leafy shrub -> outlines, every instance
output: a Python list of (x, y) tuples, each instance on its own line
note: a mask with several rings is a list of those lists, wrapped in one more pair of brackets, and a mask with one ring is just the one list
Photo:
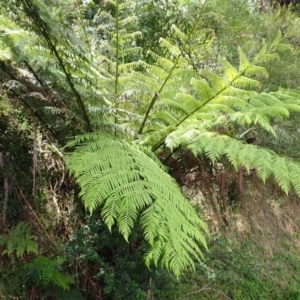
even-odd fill
[(73, 236), (69, 243), (64, 247), (65, 258), (70, 264), (70, 268), (75, 275), (78, 285), (84, 292), (88, 299), (95, 299), (96, 295), (103, 297), (103, 299), (145, 299), (148, 292), (152, 294), (153, 299), (172, 299), (179, 292), (176, 287), (178, 284), (175, 278), (163, 270), (158, 269), (154, 270), (150, 270), (145, 267), (144, 261), (141, 249), (145, 249), (145, 245), (137, 231), (130, 236), (128, 244), (116, 230), (112, 230), (111, 234), (104, 223), (94, 217), (87, 217), (86, 222)]

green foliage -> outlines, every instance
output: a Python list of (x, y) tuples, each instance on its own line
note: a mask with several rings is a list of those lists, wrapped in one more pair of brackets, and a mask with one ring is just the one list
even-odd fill
[[(70, 262), (70, 266), (76, 275), (77, 286), (82, 290), (86, 298), (94, 298), (99, 295), (102, 295), (103, 299), (145, 299), (145, 295), (150, 291), (153, 299), (172, 299), (171, 295), (173, 296), (179, 294), (178, 286), (178, 282), (174, 276), (166, 271), (161, 269), (151, 270), (145, 267), (142, 251), (138, 251), (147, 247), (140, 234), (135, 230), (129, 238), (129, 243), (127, 243), (114, 227), (110, 233), (107, 229), (107, 226), (95, 215), (86, 218), (83, 226), (76, 231), (70, 240), (64, 247), (64, 251), (65, 259)], [(99, 282), (101, 285), (95, 286), (95, 282)]]
[[(33, 117), (44, 130), (43, 134), (49, 139), (58, 139), (61, 146), (71, 136), (89, 132), (96, 132), (82, 135), (67, 145), (74, 151), (67, 155), (68, 166), (78, 182), (83, 203), (90, 213), (99, 214), (112, 233), (117, 228), (126, 241), (144, 239), (142, 250), (148, 268), (163, 266), (178, 275), (195, 264), (202, 256), (201, 247), (206, 248), (205, 237), (206, 227), (188, 203), (157, 157), (168, 160), (179, 149), (184, 159), (190, 159), (189, 153), (206, 157), (213, 163), (226, 160), (236, 169), (254, 170), (264, 183), (272, 177), (286, 194), (293, 188), (300, 196), (300, 164), (284, 156), (284, 146), (277, 155), (272, 144), (281, 136), (288, 138), (277, 126), (299, 112), (299, 90), (278, 89), (278, 85), (289, 86), (278, 67), (292, 53), (298, 58), (298, 36), (290, 27), (298, 28), (298, 18), (279, 12), (268, 17), (250, 10), (247, 1), (207, 1), (203, 4), (185, 1), (111, 1), (88, 3), (64, 1), (16, 0), (1, 4), (1, 30), (0, 38), (1, 81), (14, 107), (23, 106), (22, 114)], [(70, 287), (72, 280), (59, 272), (61, 262), (39, 256), (29, 266), (27, 275), (33, 283), (43, 287), (48, 284), (64, 288)], [(119, 258), (114, 260), (121, 265), (120, 275), (109, 271), (105, 278), (98, 271), (97, 276), (106, 282), (105, 293), (121, 299), (120, 282), (124, 281), (131, 291), (137, 289), (136, 297), (144, 297), (146, 288), (138, 289), (137, 279), (130, 276), (128, 270), (137, 273), (137, 264)], [(266, 295), (264, 287), (255, 279), (260, 276), (254, 273), (252, 280), (241, 283), (241, 297), (245, 297), (245, 290), (254, 297)], [(267, 137), (272, 143), (252, 145), (245, 142), (251, 134)], [(33, 249), (32, 245), (20, 247), (10, 246), (6, 239), (7, 253), (16, 252), (18, 256)], [(281, 74), (268, 86), (267, 77), (275, 73)], [(101, 267), (102, 261), (94, 255), (97, 249), (92, 249), (93, 258)], [(0, 109), (8, 117), (8, 105), (0, 105)], [(239, 263), (246, 257), (236, 260), (231, 255), (230, 259)], [(299, 81), (293, 80), (291, 86), (296, 87)], [(147, 47), (141, 50), (135, 45)], [(278, 24), (276, 17), (284, 23)], [(29, 234), (26, 238), (33, 243)], [(29, 153), (29, 147), (22, 152)], [(246, 275), (239, 269), (239, 275)], [(136, 24), (143, 25), (138, 30)], [(57, 277), (63, 282), (60, 286)]]
[[(157, 122), (158, 116), (157, 112), (164, 109), (164, 114), (159, 115), (161, 119), (160, 124), (167, 128), (174, 128), (171, 133), (165, 134), (154, 150), (165, 143), (172, 151), (178, 147), (183, 146), (192, 151), (194, 155), (206, 155), (214, 163), (226, 156), (230, 163), (237, 169), (242, 166), (249, 172), (251, 168), (255, 168), (263, 181), (273, 175), (282, 190), (287, 194), (292, 186), (300, 196), (299, 179), (295, 174), (299, 167), (298, 163), (277, 155), (273, 152), (253, 145), (247, 145), (239, 138), (240, 134), (254, 126), (262, 129), (275, 136), (277, 136), (273, 128), (273, 120), (283, 120), (289, 117), (290, 113), (300, 111), (298, 91), (291, 92), (280, 90), (276, 92), (268, 93), (255, 91), (260, 85), (258, 80), (249, 78), (249, 76), (267, 76), (266, 70), (256, 64), (276, 58), (276, 54), (272, 48), (268, 51), (265, 44), (251, 64), (240, 49), (240, 65), (238, 69), (227, 62), (223, 63), (223, 77), (208, 71), (202, 71), (199, 76), (191, 79), (192, 94), (178, 93), (166, 102), (162, 95), (156, 102), (152, 114), (149, 114), (149, 123), (153, 129), (153, 121)], [(224, 134), (225, 128), (240, 128), (232, 131), (230, 135)], [(277, 49), (280, 42), (280, 35), (272, 47)], [(165, 118), (166, 112), (170, 114), (172, 118)], [(147, 123), (145, 128), (147, 132)]]
[(32, 253), (37, 254), (38, 252), (38, 245), (36, 241), (34, 240), (35, 236), (31, 235), (30, 230), (30, 225), (24, 222), (21, 222), (17, 224), (15, 228), (11, 230), (9, 235), (7, 236), (0, 236), (0, 245), (4, 245), (7, 247), (6, 248), (3, 252), (3, 254), (7, 254), (9, 255), (14, 254), (18, 257), (22, 257), (25, 253), (27, 254)]
[(190, 204), (185, 200), (176, 184), (165, 172), (157, 159), (148, 156), (143, 149), (116, 139), (106, 134), (99, 133), (82, 136), (74, 142), (69, 144), (69, 146), (79, 145), (74, 152), (68, 155), (67, 160), (69, 169), (73, 172), (81, 188), (81, 195), (86, 206), (92, 213), (96, 208), (101, 207), (101, 216), (111, 231), (112, 226), (117, 223), (120, 232), (127, 241), (137, 220), (143, 230), (145, 240), (152, 246), (145, 257), (147, 266), (150, 267), (152, 261), (156, 266), (160, 263), (165, 267), (171, 270), (178, 276), (183, 270), (194, 264), (191, 257), (197, 258), (203, 256), (198, 244), (206, 245), (203, 233), (206, 233), (206, 226), (196, 214)]
[(34, 284), (38, 286), (44, 287), (50, 285), (58, 287), (66, 290), (70, 289), (70, 286), (75, 283), (74, 279), (69, 275), (62, 274), (60, 271), (61, 266), (64, 262), (64, 259), (60, 257), (57, 257), (53, 259), (46, 257), (42, 256), (38, 256), (30, 263), (25, 267), (25, 271), (26, 281)]
[(181, 296), (173, 299), (195, 300), (200, 299), (206, 300), (215, 299), (236, 299), (240, 300), (245, 299), (272, 299), (276, 300), (293, 299), (299, 299), (298, 275), (299, 261), (297, 261), (295, 254), (291, 252), (285, 252), (285, 249), (278, 249), (273, 257), (261, 257), (265, 249), (258, 249), (256, 244), (255, 247), (251, 240), (235, 243), (222, 236), (216, 236), (211, 239), (209, 245), (210, 251), (207, 255), (203, 263), (197, 266), (197, 272), (194, 274), (184, 274), (180, 283)]

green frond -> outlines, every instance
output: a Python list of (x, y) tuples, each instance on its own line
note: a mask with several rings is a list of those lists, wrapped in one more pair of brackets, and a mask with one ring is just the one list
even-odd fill
[(150, 72), (151, 75), (155, 77), (158, 81), (163, 82), (163, 80), (167, 77), (168, 73), (168, 72), (157, 66), (153, 65), (148, 65), (147, 67), (147, 71)]
[(224, 76), (228, 82), (233, 82), (240, 76), (240, 72), (233, 66), (227, 61), (225, 59), (222, 63), (223, 68)]
[(291, 44), (285, 44), (281, 43), (277, 45), (277, 51), (281, 52), (290, 51), (292, 55), (293, 52), (294, 54), (295, 49), (293, 45)]
[(261, 61), (263, 57), (267, 54), (267, 45), (265, 40), (264, 38), (262, 42), (263, 46), (259, 53), (257, 55), (256, 54), (255, 61)]
[(181, 53), (180, 49), (176, 46), (175, 46), (165, 39), (164, 38), (160, 38), (159, 41), (160, 44), (167, 49), (168, 49), (169, 52), (175, 57), (177, 57), (181, 55)]
[(153, 133), (152, 133), (151, 129), (149, 135), (147, 132), (143, 134), (140, 138), (139, 143), (140, 145), (145, 146), (153, 147), (153, 145), (156, 145), (160, 143), (161, 139), (162, 136), (166, 136), (172, 132), (174, 131), (175, 127), (176, 126), (172, 125), (170, 126), (164, 127), (166, 126), (160, 127), (155, 127), (155, 129), (153, 129)]
[(186, 146), (195, 156), (202, 155), (206, 155), (214, 163), (219, 160), (222, 156), (226, 156), (228, 160), (236, 170), (241, 166), (245, 167), (248, 172), (254, 167), (257, 171), (257, 175), (265, 182), (269, 177), (273, 176), (280, 187), (287, 195), (293, 186), (293, 188), (300, 197), (300, 179), (298, 175), (300, 170), (300, 166), (298, 162), (294, 162), (288, 158), (280, 156), (275, 153), (252, 144), (246, 144), (239, 140), (230, 137), (226, 135), (222, 135), (211, 132), (200, 131), (195, 129), (178, 129), (177, 131), (171, 133), (166, 140), (166, 145), (172, 149), (172, 147)]
[(233, 86), (234, 85), (229, 85), (231, 86), (224, 87), (222, 91), (220, 91), (220, 94), (232, 96), (235, 96), (240, 97), (245, 99), (247, 97), (251, 97), (256, 94), (255, 93), (253, 90), (246, 90), (242, 88), (238, 88)]
[[(129, 24), (136, 23), (138, 20), (137, 16), (130, 16), (128, 17), (124, 18), (126, 19), (119, 20), (119, 25), (120, 27), (124, 27)], [(139, 35), (141, 35), (141, 32), (139, 32)]]
[(135, 4), (136, 6), (136, 2), (132, 1), (125, 1), (121, 3), (119, 3), (119, 10), (122, 10), (126, 8), (132, 8), (130, 9), (134, 8)]
[(226, 139), (225, 139), (222, 137), (218, 138), (217, 135), (215, 138), (210, 141), (206, 146), (205, 144), (204, 150), (203, 150), (212, 162), (213, 164), (218, 161), (223, 153), (226, 146)]
[(233, 86), (241, 88), (250, 89), (256, 89), (261, 87), (261, 83), (258, 81), (244, 76), (240, 76), (233, 82)]
[(272, 161), (273, 173), (276, 181), (282, 190), (287, 194), (288, 194), (291, 187), (291, 183), (290, 176), (287, 165), (287, 159), (283, 157), (280, 157), (274, 156)]
[(214, 94), (214, 93), (213, 89), (211, 89), (207, 82), (193, 78), (191, 79), (191, 83), (193, 87), (201, 98), (200, 100), (205, 103), (206, 102), (212, 98), (213, 98)]
[(226, 146), (224, 150), (224, 154), (227, 158), (231, 164), (235, 169), (236, 170), (239, 168), (240, 164), (238, 157), (238, 156), (240, 149), (245, 145), (240, 142), (240, 141), (233, 139), (226, 145)]
[(50, 284), (56, 287), (61, 288), (65, 290), (70, 290), (71, 285), (75, 284), (75, 280), (72, 276), (63, 274), (59, 271), (60, 267), (64, 261), (61, 257), (51, 258), (53, 259), (42, 256), (37, 256), (32, 262), (27, 265), (25, 269), (26, 277), (26, 281), (35, 284), (39, 286), (43, 286), (45, 287)]
[(239, 70), (240, 72), (245, 70), (251, 67), (252, 65), (247, 58), (240, 47), (238, 47), (239, 59)]
[(30, 233), (30, 229), (29, 224), (28, 224), (24, 222), (21, 222), (17, 224), (15, 228), (13, 228), (8, 236), (0, 236), (0, 245), (5, 245), (6, 249), (3, 251), (3, 255), (6, 254), (10, 255), (13, 253), (15, 253), (17, 257), (22, 257), (25, 253), (29, 254), (31, 252), (37, 254), (38, 252), (38, 244), (35, 240), (35, 236), (31, 235)]
[(269, 74), (265, 67), (258, 66), (256, 65), (252, 65), (243, 71), (243, 74), (246, 76), (254, 76), (259, 77), (259, 76), (263, 77), (268, 78)]
[[(260, 115), (265, 116), (268, 118), (275, 118), (284, 119), (289, 117), (289, 111), (285, 106), (281, 105), (279, 106), (271, 106), (256, 108), (257, 113), (262, 114)], [(293, 106), (294, 105), (290, 106), (293, 107)], [(293, 108), (296, 109), (296, 107)], [(281, 104), (283, 104), (282, 102)], [(299, 107), (298, 108), (299, 110)]]
[(273, 171), (272, 160), (272, 154), (266, 151), (262, 153), (264, 154), (263, 155), (257, 156), (255, 161), (254, 164), (256, 170), (258, 175), (262, 180), (265, 183), (268, 177), (269, 178), (270, 177)]
[(289, 171), (291, 184), (292, 184), (295, 191), (297, 195), (300, 195), (300, 181), (299, 177), (300, 167), (299, 163), (294, 162), (292, 161), (288, 161), (286, 166)]
[(266, 62), (264, 63), (269, 62), (274, 60), (278, 60), (280, 59), (280, 55), (279, 57), (278, 53), (269, 53), (271, 54), (267, 54), (263, 57), (262, 62)]
[(155, 122), (160, 120), (160, 121), (168, 126), (175, 124), (177, 121), (178, 123), (178, 119), (173, 116), (172, 114), (167, 111), (160, 110), (162, 111), (158, 111), (152, 114), (151, 117), (152, 121)]
[(222, 91), (226, 88), (226, 84), (222, 78), (222, 77), (219, 76), (213, 73), (206, 70), (201, 70), (200, 72), (200, 76), (206, 79), (209, 84), (211, 89), (213, 90), (213, 95), (214, 95)]
[(242, 146), (244, 147), (240, 147), (240, 149), (238, 153), (236, 154), (238, 155), (237, 158), (238, 164), (245, 167), (248, 173), (250, 172), (250, 170), (255, 164), (257, 157), (257, 152), (255, 151), (253, 151), (253, 149), (252, 145), (248, 145), (246, 144)]
[(189, 114), (198, 108), (200, 103), (198, 99), (197, 99), (191, 95), (186, 94), (182, 93), (178, 93), (177, 95), (176, 93), (176, 100), (178, 101), (181, 106), (183, 111), (187, 114)]
[[(102, 10), (99, 15), (101, 17), (105, 17), (113, 23), (115, 22), (115, 19), (109, 12)], [(101, 29), (101, 30), (105, 28), (104, 26), (100, 25), (97, 28), (97, 30)]]
[(282, 39), (282, 34), (280, 30), (279, 30), (275, 38), (272, 42), (271, 47), (270, 45), (271, 50), (272, 48), (276, 48), (280, 43)]
[(181, 42), (185, 41), (187, 38), (186, 34), (181, 31), (174, 23), (171, 27), (171, 32), (175, 34), (175, 36), (181, 40)]
[(101, 31), (106, 35), (111, 38), (115, 37), (114, 36), (114, 33), (110, 30), (105, 27), (106, 26), (100, 25), (97, 27), (98, 32), (99, 31)]
[[(171, 270), (177, 275), (189, 266), (193, 267), (192, 257), (198, 260), (202, 253), (200, 249), (200, 245), (207, 247), (203, 235), (206, 230), (206, 226), (199, 218), (189, 203), (182, 195), (177, 185), (162, 168), (160, 163), (147, 155), (148, 150), (142, 151), (140, 147), (125, 142), (103, 133), (95, 133), (81, 136), (76, 140), (68, 144), (68, 148), (76, 146), (75, 152), (67, 155), (67, 165), (74, 175), (81, 188), (80, 194), (87, 209), (92, 213), (96, 208), (100, 207), (102, 219), (111, 230), (112, 225), (117, 224), (119, 231), (127, 241), (133, 228), (139, 221), (144, 232), (144, 236), (151, 248), (146, 257), (146, 262), (150, 264), (151, 260), (156, 266), (159, 262)], [(179, 252), (175, 259), (172, 254), (175, 248)], [(162, 227), (165, 232), (160, 232)]]
[(211, 117), (213, 112), (215, 117), (217, 115), (215, 114), (226, 113), (230, 113), (235, 111), (229, 106), (225, 104), (221, 104), (211, 103), (215, 101), (213, 99), (210, 103), (202, 107), (199, 111), (201, 113), (198, 113), (198, 112), (194, 114), (194, 117), (196, 117), (199, 115), (205, 115), (202, 113), (207, 112), (208, 116), (209, 114)]
[(204, 138), (202, 135), (207, 133), (208, 137), (207, 136), (208, 140), (211, 134), (211, 133), (200, 130), (199, 130), (195, 124), (190, 124), (192, 125), (187, 126), (183, 129), (181, 128), (177, 128), (179, 129), (175, 130), (168, 135), (165, 140), (165, 145), (173, 151), (175, 149), (181, 145), (188, 145), (190, 141), (199, 136), (200, 135)]
[(226, 106), (229, 108), (236, 110), (241, 110), (245, 109), (246, 106), (247, 108), (247, 102), (239, 97), (232, 96), (228, 95), (224, 95), (220, 94), (222, 95), (218, 95), (211, 100), (208, 105), (217, 104), (221, 104)]

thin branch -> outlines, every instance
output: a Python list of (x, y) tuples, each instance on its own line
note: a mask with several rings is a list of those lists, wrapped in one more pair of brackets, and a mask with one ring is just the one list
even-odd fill
[(36, 173), (38, 166), (38, 160), (37, 155), (38, 157), (37, 150), (37, 123), (34, 119), (33, 130), (33, 161), (32, 174), (33, 178), (32, 191), (33, 198), (35, 198), (36, 194)]
[(210, 290), (215, 292), (223, 296), (227, 299), (232, 300), (232, 298), (231, 298), (224, 293), (218, 290), (211, 288), (204, 286), (206, 287), (201, 288), (201, 289), (194, 292), (189, 293), (184, 295), (185, 296), (196, 294), (204, 291)]
[(23, 4), (25, 12), (29, 18), (31, 18), (36, 26), (36, 30), (43, 36), (47, 43), (50, 49), (54, 54), (62, 70), (65, 75), (67, 82), (72, 92), (75, 97), (77, 104), (81, 110), (84, 119), (86, 123), (87, 129), (88, 132), (92, 132), (92, 128), (85, 106), (82, 99), (73, 82), (71, 74), (67, 70), (62, 58), (59, 53), (53, 40), (55, 40), (51, 34), (47, 24), (40, 16), (39, 10), (33, 2), (29, 0), (20, 0)]
[(138, 132), (138, 134), (142, 134), (145, 124), (150, 112), (159, 96), (159, 95), (162, 91), (170, 78), (172, 74), (178, 63), (179, 59), (181, 56), (182, 55), (178, 55), (175, 62), (174, 63), (168, 75), (165, 79), (158, 92), (155, 92), (154, 96), (151, 101), (144, 118), (141, 126)]
[(23, 193), (21, 189), (17, 187), (16, 189), (18, 194), (23, 200), (26, 204), (33, 215), (37, 221), (43, 232), (44, 232), (47, 239), (55, 248), (56, 250), (57, 248), (57, 247), (56, 243), (52, 240), (50, 236), (44, 227), (37, 215), (30, 204), (27, 200)]
[[(120, 48), (119, 41), (119, 2), (120, 1), (116, 0), (115, 5), (116, 3), (116, 16), (115, 20), (116, 20), (115, 24), (116, 28), (116, 53), (115, 60), (116, 58), (115, 73), (115, 91), (114, 91), (116, 98), (118, 94), (119, 80), (119, 46)], [(115, 128), (114, 134), (115, 136), (117, 135), (117, 131)], [(115, 125), (117, 122), (117, 116), (115, 116)]]
[[(8, 205), (9, 191), (10, 187), (8, 181), (8, 177), (6, 173), (4, 172), (3, 178), (4, 184), (3, 188), (4, 190), (4, 198), (2, 212), (2, 217), (3, 225), (7, 224), (6, 223), (6, 214)], [(0, 152), (0, 169), (1, 167), (4, 171), (4, 163), (3, 152)]]
[(139, 130), (138, 129), (138, 134), (142, 134), (143, 129), (144, 127), (149, 114), (153, 106), (157, 99), (158, 99), (159, 95), (157, 92), (155, 92), (150, 104), (148, 108), (144, 118), (141, 126)]

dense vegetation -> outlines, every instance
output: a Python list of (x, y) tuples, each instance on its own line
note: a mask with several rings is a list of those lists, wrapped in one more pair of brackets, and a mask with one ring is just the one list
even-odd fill
[(0, 299), (300, 299), (298, 246), (300, 179), (298, 115), (300, 111), (299, 43), (300, 39), (297, 1), (248, 1), (244, 0), (170, 1), (139, 1), (15, 0), (0, 4), (0, 207), (2, 213), (0, 239)]

